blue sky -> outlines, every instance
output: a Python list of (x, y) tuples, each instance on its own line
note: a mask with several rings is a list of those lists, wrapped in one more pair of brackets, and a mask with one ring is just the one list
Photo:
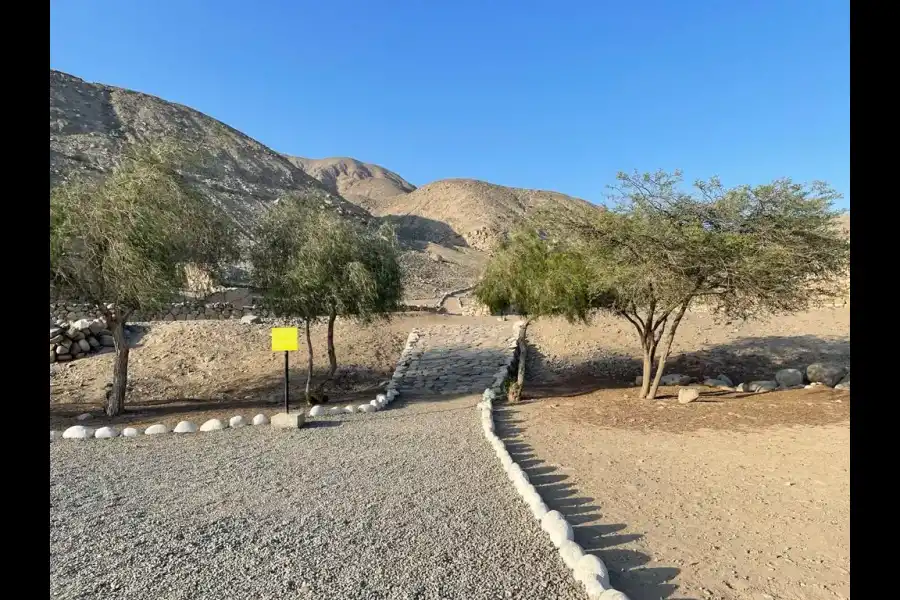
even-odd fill
[(51, 0), (51, 67), (85, 79), (134, 89), (187, 105), (219, 119), (280, 152), (310, 157), (349, 156), (388, 167), (417, 185), (448, 177), (469, 177), (511, 186), (550, 189), (600, 202), (618, 170), (683, 169), (688, 180), (719, 174), (725, 184), (760, 183), (785, 175), (799, 181), (826, 180), (846, 196), (839, 206), (849, 206), (849, 3), (845, 0), (759, 0), (754, 2), (635, 0), (629, 2), (502, 0), (385, 0), (381, 2), (201, 1)]

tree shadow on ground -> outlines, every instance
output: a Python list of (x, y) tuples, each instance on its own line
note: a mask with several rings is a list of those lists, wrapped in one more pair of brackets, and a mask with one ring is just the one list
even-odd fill
[(603, 523), (600, 508), (594, 498), (580, 495), (576, 487), (566, 481), (570, 478), (538, 458), (530, 445), (523, 441), (519, 425), (523, 421), (516, 418), (513, 412), (504, 407), (496, 407), (494, 413), (496, 433), (503, 441), (512, 458), (526, 473), (530, 481), (550, 509), (559, 511), (573, 527), (575, 540), (586, 552), (598, 556), (606, 565), (611, 575), (611, 582), (614, 587), (626, 593), (633, 600), (657, 600), (662, 598), (674, 600), (693, 600), (684, 598), (677, 599), (672, 596), (679, 587), (673, 581), (682, 570), (674, 567), (652, 567), (646, 566), (653, 559), (644, 553), (620, 546), (639, 540), (644, 536), (636, 533), (621, 533), (628, 525), (620, 523)]
[[(668, 359), (665, 372), (686, 374), (700, 381), (706, 378), (713, 378), (722, 373), (730, 377), (735, 384), (755, 380), (771, 380), (779, 369), (794, 368), (804, 371), (809, 364), (816, 362), (833, 362), (850, 365), (850, 338), (827, 338), (810, 335), (786, 336), (747, 337), (696, 351), (677, 353)], [(562, 365), (547, 358), (540, 348), (530, 343), (528, 348), (526, 390), (530, 390), (531, 397), (577, 395), (605, 388), (635, 386), (634, 380), (643, 372), (640, 356), (604, 352), (601, 346), (593, 357)]]

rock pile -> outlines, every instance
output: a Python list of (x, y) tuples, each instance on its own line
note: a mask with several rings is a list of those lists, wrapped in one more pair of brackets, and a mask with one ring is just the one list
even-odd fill
[(112, 333), (107, 327), (103, 319), (81, 319), (70, 323), (62, 321), (58, 321), (50, 327), (49, 337), (50, 349), (50, 363), (68, 361), (94, 353), (110, 351), (115, 345)]

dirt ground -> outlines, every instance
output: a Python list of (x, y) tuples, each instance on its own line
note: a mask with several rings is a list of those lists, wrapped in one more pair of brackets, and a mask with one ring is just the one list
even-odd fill
[[(640, 372), (638, 349), (628, 325), (604, 318), (596, 326), (587, 329), (558, 321), (538, 321), (529, 327), (528, 384), (521, 404), (498, 411), (498, 429), (550, 507), (562, 511), (576, 529), (576, 541), (599, 555), (609, 566), (614, 584), (635, 600), (677, 599), (766, 600), (849, 598), (849, 449), (850, 393), (823, 388), (744, 394), (707, 389), (698, 401), (684, 405), (676, 403), (677, 388), (663, 388), (659, 401), (639, 401), (637, 388), (627, 382)], [(680, 330), (670, 371), (700, 377), (726, 373), (737, 382), (771, 377), (778, 368), (803, 367), (816, 360), (834, 360), (849, 364), (849, 306), (817, 310), (765, 322), (718, 324), (703, 313), (688, 314)]]
[[(227, 418), (239, 413), (248, 418), (260, 412), (268, 415), (280, 412), (283, 398), (283, 354), (270, 351), (270, 328), (281, 323), (246, 325), (231, 321), (153, 322), (134, 337), (129, 359), (129, 390), (126, 399), (126, 414), (114, 419), (101, 418), (106, 386), (112, 379), (113, 353), (51, 365), (50, 429), (63, 429), (75, 423), (72, 418), (87, 411), (99, 418), (79, 423), (94, 426), (114, 424), (140, 426), (161, 422), (173, 427), (179, 420), (186, 419), (199, 423), (209, 418)], [(366, 326), (339, 320), (335, 329), (335, 345), (339, 367), (335, 381), (326, 390), (330, 404), (368, 402), (391, 375), (411, 328), (446, 322), (475, 322), (478, 318), (413, 313), (395, 316), (391, 321)], [(290, 383), (292, 403), (301, 405), (305, 383), (307, 355), (301, 329), (300, 350), (291, 354)], [(320, 381), (327, 367), (325, 325), (317, 325), (311, 331), (315, 364), (313, 385)]]

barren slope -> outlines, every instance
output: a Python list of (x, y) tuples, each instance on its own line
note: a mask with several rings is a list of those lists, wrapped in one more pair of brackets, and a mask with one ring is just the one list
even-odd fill
[(340, 157), (317, 159), (289, 156), (285, 156), (290, 162), (321, 183), (325, 188), (366, 209), (390, 197), (412, 192), (416, 187), (395, 173), (377, 165), (361, 162), (352, 158)]
[(149, 95), (106, 85), (89, 83), (68, 74), (50, 70), (50, 186), (73, 172), (101, 173), (110, 169), (127, 146), (136, 142), (149, 142), (167, 139), (177, 140), (191, 150), (192, 163), (185, 166), (185, 173), (203, 195), (223, 207), (244, 230), (263, 209), (278, 197), (294, 192), (310, 195), (340, 213), (369, 219), (368, 213), (329, 191), (317, 181), (279, 154), (236, 130), (196, 110)]
[(540, 208), (552, 207), (562, 211), (577, 205), (591, 205), (584, 200), (554, 192), (507, 187), (469, 179), (446, 179), (428, 184), (408, 194), (396, 196), (381, 202), (373, 202), (369, 207), (373, 214), (380, 216), (392, 215), (400, 224), (403, 231), (414, 232), (419, 239), (444, 245), (466, 245), (484, 251), (490, 251), (503, 236), (522, 222), (525, 216)]

